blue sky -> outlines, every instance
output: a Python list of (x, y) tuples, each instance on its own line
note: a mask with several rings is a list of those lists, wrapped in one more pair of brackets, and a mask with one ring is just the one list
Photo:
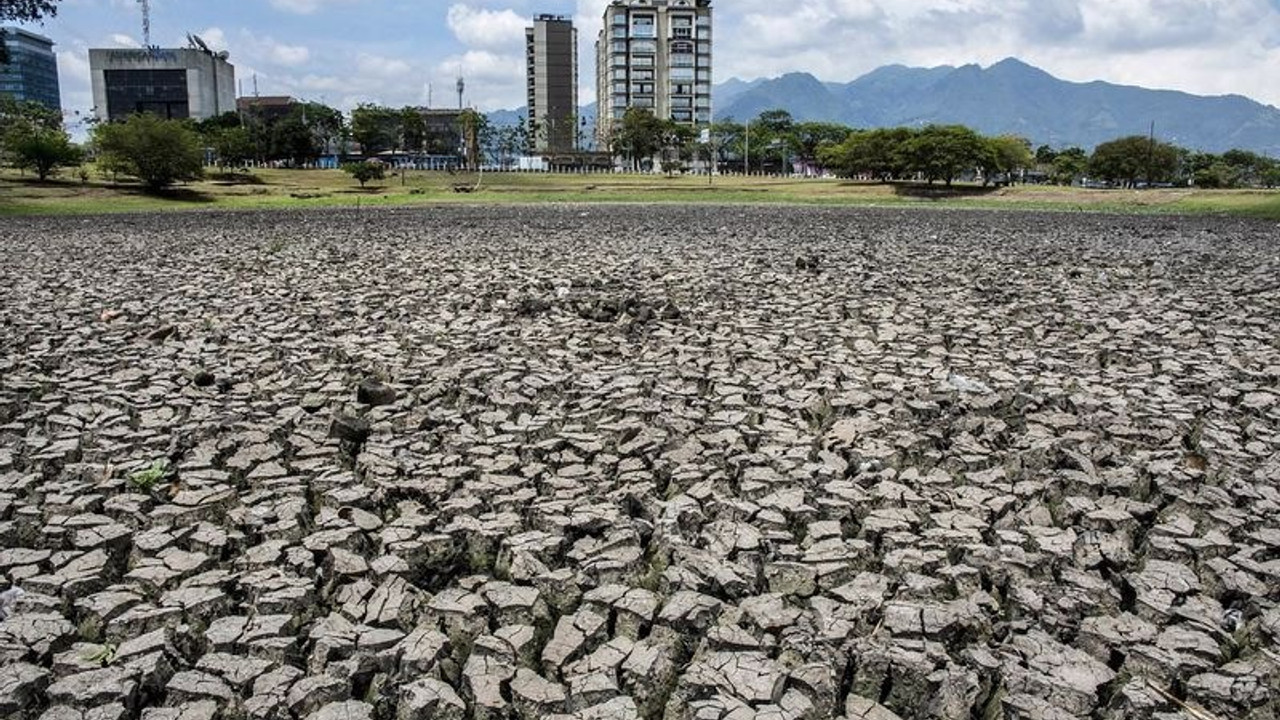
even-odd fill
[[(828, 81), (848, 81), (882, 64), (936, 65), (993, 62), (1013, 55), (1066, 79), (1082, 81), (1097, 79), (1208, 94), (1238, 93), (1280, 106), (1280, 0), (716, 0), (715, 74), (718, 81), (804, 71)], [(606, 0), (153, 0), (153, 42), (181, 46), (188, 31), (202, 35), (215, 48), (229, 50), (246, 94), (256, 73), (261, 94), (288, 94), (348, 109), (361, 102), (425, 104), (430, 84), (436, 105), (454, 104), (453, 86), (459, 71), (468, 79), (467, 104), (486, 110), (518, 107), (524, 103), (523, 27), (535, 13), (573, 15), (581, 37), (582, 102), (594, 100), (594, 68), (590, 55)], [(92, 108), (86, 51), (92, 47), (125, 47), (141, 43), (141, 17), (135, 0), (63, 0), (58, 17), (30, 28), (57, 41), (65, 107), (75, 112)]]

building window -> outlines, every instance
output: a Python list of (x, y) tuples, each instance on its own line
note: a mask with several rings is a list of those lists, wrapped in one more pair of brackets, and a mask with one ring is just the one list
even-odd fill
[(149, 112), (164, 118), (185, 119), (189, 117), (187, 74), (185, 70), (175, 69), (159, 70), (104, 70), (109, 120), (120, 120), (136, 112)]
[(632, 37), (641, 38), (656, 38), (654, 16), (636, 16), (632, 18), (631, 33)]

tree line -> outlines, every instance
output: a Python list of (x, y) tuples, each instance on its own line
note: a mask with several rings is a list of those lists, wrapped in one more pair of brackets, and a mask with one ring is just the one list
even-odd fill
[(989, 182), (1015, 179), (1066, 185), (1088, 181), (1114, 186), (1169, 185), (1224, 188), (1280, 186), (1280, 162), (1247, 150), (1232, 150), (1222, 154), (1193, 151), (1147, 136), (1130, 136), (1103, 143), (1091, 152), (1079, 147), (1056, 149), (1045, 144), (1033, 150), (1030, 141), (1013, 135), (985, 136), (963, 125), (933, 125), (862, 130), (831, 122), (798, 122), (784, 109), (765, 111), (747, 123), (725, 118), (710, 125), (709, 142), (704, 143), (692, 129), (659, 120), (647, 110), (630, 109), (607, 137), (608, 149), (637, 167), (655, 158), (665, 164), (686, 162), (695, 158), (713, 159), (722, 171), (786, 174), (803, 172), (880, 181), (915, 181), (952, 183), (963, 178)]
[[(961, 125), (859, 130), (832, 123), (795, 121), (785, 110), (771, 110), (744, 124), (722, 119), (709, 127), (706, 137), (691, 127), (660, 120), (647, 110), (631, 109), (605, 139), (607, 151), (640, 169), (658, 162), (665, 171), (679, 170), (695, 158), (728, 171), (777, 173), (810, 172), (884, 182), (915, 181), (951, 183), (960, 180), (1078, 183), (1085, 181), (1120, 186), (1166, 185), (1223, 188), (1280, 186), (1280, 162), (1246, 150), (1233, 150), (1220, 154), (1192, 151), (1146, 136), (1123, 137), (1100, 145), (1090, 153), (1079, 147), (1034, 149), (1026, 139), (1007, 135), (988, 137)], [(95, 125), (87, 148), (76, 147), (63, 127), (61, 114), (32, 102), (22, 103), (0, 95), (0, 159), (46, 179), (62, 168), (80, 165), (86, 154), (95, 158), (101, 171), (136, 177), (153, 188), (197, 177), (207, 162), (233, 168), (253, 160), (303, 166), (326, 154), (344, 154), (349, 140), (360, 143), (367, 158), (386, 151), (464, 156), (465, 163), (500, 162), (527, 151), (537, 130), (524, 123), (495, 129), (480, 113), (464, 110), (455, 128), (428, 127), (422, 113), (412, 108), (395, 109), (369, 105), (357, 107), (348, 121), (340, 111), (315, 103), (298, 103), (281, 115), (267, 116), (258, 112), (229, 113), (199, 122), (133, 116), (124, 122)]]

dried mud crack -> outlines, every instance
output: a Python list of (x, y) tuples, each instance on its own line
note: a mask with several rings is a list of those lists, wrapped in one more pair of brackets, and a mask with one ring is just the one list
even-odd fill
[(0, 235), (0, 717), (30, 720), (445, 720), (536, 718), (709, 720), (863, 718), (1275, 719), (1280, 713), (1280, 249), (1274, 225), (1230, 220), (860, 210), (555, 207), (8, 220)]

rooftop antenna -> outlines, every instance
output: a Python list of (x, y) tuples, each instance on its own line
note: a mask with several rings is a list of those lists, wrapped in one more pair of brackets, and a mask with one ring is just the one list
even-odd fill
[(143, 32), (144, 40), (144, 46), (148, 47), (152, 47), (151, 38), (151, 27), (150, 4), (149, 0), (136, 0), (142, 9)]

